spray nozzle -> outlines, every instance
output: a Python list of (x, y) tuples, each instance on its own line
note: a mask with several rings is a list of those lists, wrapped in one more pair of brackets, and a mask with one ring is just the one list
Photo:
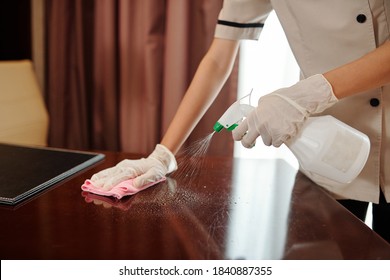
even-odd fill
[[(250, 105), (250, 100), (252, 92), (252, 90), (249, 94), (241, 98), (235, 102), (231, 105), (214, 125), (213, 129), (215, 130), (213, 131), (219, 132), (224, 128), (230, 131), (234, 130), (238, 125), (238, 123), (250, 113), (254, 108), (254, 107)], [(242, 101), (247, 98), (249, 99), (248, 104), (242, 103)]]

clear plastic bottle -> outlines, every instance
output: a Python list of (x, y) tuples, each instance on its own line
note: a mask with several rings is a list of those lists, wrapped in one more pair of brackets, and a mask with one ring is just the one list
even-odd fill
[(327, 116), (311, 117), (306, 120), (298, 135), (286, 143), (289, 148), (296, 157), (300, 165), (300, 170), (310, 178), (314, 177), (316, 182), (321, 185), (334, 183), (338, 184), (347, 184), (353, 181), (359, 174), (365, 165), (370, 151), (370, 142), (368, 137), (363, 133), (340, 121), (332, 116), (326, 115)]

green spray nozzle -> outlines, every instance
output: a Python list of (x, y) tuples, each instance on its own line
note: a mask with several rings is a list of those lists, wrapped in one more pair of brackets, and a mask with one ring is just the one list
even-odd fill
[(235, 129), (238, 125), (239, 124), (235, 123), (230, 126), (226, 127), (219, 122), (217, 121), (214, 125), (213, 127), (214, 131), (219, 132), (224, 128), (228, 130), (229, 131), (231, 131)]
[(214, 125), (213, 129), (215, 130), (213, 131), (219, 132), (224, 128), (229, 131), (233, 130), (237, 127), (239, 122), (249, 114), (254, 108), (254, 107), (248, 104), (244, 104), (240, 102), (246, 97), (250, 96), (250, 94), (238, 100), (231, 105)]

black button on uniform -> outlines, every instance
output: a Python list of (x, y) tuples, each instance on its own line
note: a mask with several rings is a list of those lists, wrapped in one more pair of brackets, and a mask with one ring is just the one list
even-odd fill
[(371, 98), (373, 99), (370, 99), (370, 104), (372, 107), (376, 107), (379, 106), (380, 102), (379, 99), (375, 98)]
[(367, 19), (366, 15), (362, 14), (359, 14), (356, 18), (357, 22), (362, 23), (364, 23)]

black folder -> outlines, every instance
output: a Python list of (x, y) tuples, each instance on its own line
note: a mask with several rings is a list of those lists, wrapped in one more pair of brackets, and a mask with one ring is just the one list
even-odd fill
[(29, 147), (5, 144), (0, 144), (0, 204), (15, 205), (22, 201), (32, 197), (40, 192), (53, 186), (57, 183), (104, 159), (104, 155), (99, 153), (85, 152), (62, 149), (58, 149), (42, 147)]

